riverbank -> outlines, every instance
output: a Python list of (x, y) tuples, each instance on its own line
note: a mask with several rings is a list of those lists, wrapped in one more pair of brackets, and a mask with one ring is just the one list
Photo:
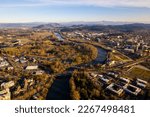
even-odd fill
[[(69, 70), (68, 68), (68, 73), (66, 72), (65, 74), (61, 74), (58, 76), (56, 78), (54, 82), (50, 88), (47, 95), (46, 100), (67, 100), (71, 99), (70, 96), (70, 91), (69, 82), (71, 75), (70, 70), (71, 72), (75, 69), (74, 68), (70, 68)], [(98, 51), (98, 54), (96, 59), (88, 63), (85, 64), (102, 64), (106, 61), (107, 57), (107, 51), (105, 49), (98, 47), (96, 47)], [(85, 67), (87, 65), (83, 64), (78, 66), (82, 67), (81, 66)]]

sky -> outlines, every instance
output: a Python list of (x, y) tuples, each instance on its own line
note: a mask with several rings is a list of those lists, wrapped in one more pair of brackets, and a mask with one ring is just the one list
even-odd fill
[(114, 21), (129, 22), (150, 23), (150, 0), (0, 0), (0, 22), (3, 23), (15, 23), (36, 22), (68, 22), (85, 21), (89, 22), (96, 21)]

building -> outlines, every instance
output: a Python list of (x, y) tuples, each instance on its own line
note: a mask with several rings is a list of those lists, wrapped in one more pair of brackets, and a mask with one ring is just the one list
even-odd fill
[(123, 50), (130, 53), (134, 53), (136, 51), (133, 49), (126, 48)]
[(116, 94), (119, 96), (121, 96), (122, 95), (124, 91), (119, 85), (113, 83), (111, 84), (107, 87), (107, 89)]
[(107, 77), (102, 75), (98, 77), (100, 78), (99, 79), (103, 82), (107, 84), (110, 84), (112, 81), (113, 80), (109, 77)]
[(122, 82), (126, 83), (130, 83), (130, 80), (126, 78), (122, 77), (121, 76), (119, 80)]
[(111, 77), (117, 78), (118, 76), (118, 74), (113, 72), (108, 72), (107, 75)]
[(27, 70), (37, 70), (38, 69), (38, 65), (34, 65), (36, 66), (28, 66), (24, 69)]
[(45, 73), (44, 72), (43, 70), (37, 70), (39, 71), (35, 71), (33, 74), (37, 75), (41, 75)]
[(127, 88), (128, 84), (129, 86), (130, 80), (122, 77), (120, 77), (117, 83), (118, 85), (124, 89)]
[(141, 89), (137, 87), (130, 84), (125, 88), (125, 90), (126, 92), (136, 96), (141, 92)]
[(148, 83), (148, 82), (141, 79), (137, 79), (136, 83), (138, 87), (139, 86), (141, 88), (146, 88), (146, 87)]

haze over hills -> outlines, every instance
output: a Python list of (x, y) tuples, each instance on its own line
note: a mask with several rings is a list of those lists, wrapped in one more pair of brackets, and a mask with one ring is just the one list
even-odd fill
[(41, 28), (39, 29), (45, 28), (58, 27), (64, 26), (62, 24), (56, 23), (45, 23), (47, 24), (43, 24), (36, 26), (32, 27), (35, 28)]
[(83, 21), (79, 22), (67, 22), (62, 24), (70, 26), (73, 25), (90, 25), (88, 26), (93, 25), (122, 25), (127, 24), (131, 24), (134, 22), (121, 22), (107, 21), (97, 21), (93, 22), (95, 21), (91, 22), (86, 22)]
[(53, 23), (39, 22), (23, 23), (0, 23), (0, 28), (19, 28), (26, 27), (33, 28), (31, 27), (36, 28), (45, 28), (54, 27), (75, 26), (80, 26), (78, 25), (85, 26), (96, 26), (94, 25), (101, 26), (115, 26), (128, 25), (135, 26), (146, 27), (144, 26), (149, 27), (150, 25), (150, 24), (139, 23), (127, 22), (118, 22), (110, 21), (106, 21), (88, 22), (80, 21), (78, 22), (71, 22)]
[(74, 25), (62, 28), (61, 30), (62, 32), (69, 31), (76, 31), (80, 30), (79, 31), (83, 30), (94, 31), (100, 31), (105, 32), (112, 31), (117, 32), (115, 31), (119, 32), (117, 31), (122, 32), (135, 32), (145, 30), (150, 30), (150, 24), (136, 23), (132, 23), (134, 24), (130, 24), (114, 25)]
[(37, 26), (45, 23), (34, 22), (32, 23), (0, 23), (0, 28), (13, 28), (26, 27), (32, 27)]

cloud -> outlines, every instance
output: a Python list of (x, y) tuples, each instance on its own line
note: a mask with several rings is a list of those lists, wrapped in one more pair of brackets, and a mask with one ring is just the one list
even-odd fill
[(21, 6), (20, 7), (24, 6), (26, 7), (41, 6), (58, 5), (89, 5), (93, 6), (110, 7), (143, 7), (150, 8), (150, 0), (23, 0), (23, 3), (15, 3), (9, 4), (9, 1), (8, 4), (1, 4), (0, 2), (0, 7), (17, 7)]
[(97, 6), (112, 7), (118, 6), (125, 7), (145, 7), (150, 8), (150, 0), (30, 0), (33, 1), (37, 1), (41, 3), (54, 4), (62, 4), (71, 5), (69, 4), (74, 5), (90, 5)]

